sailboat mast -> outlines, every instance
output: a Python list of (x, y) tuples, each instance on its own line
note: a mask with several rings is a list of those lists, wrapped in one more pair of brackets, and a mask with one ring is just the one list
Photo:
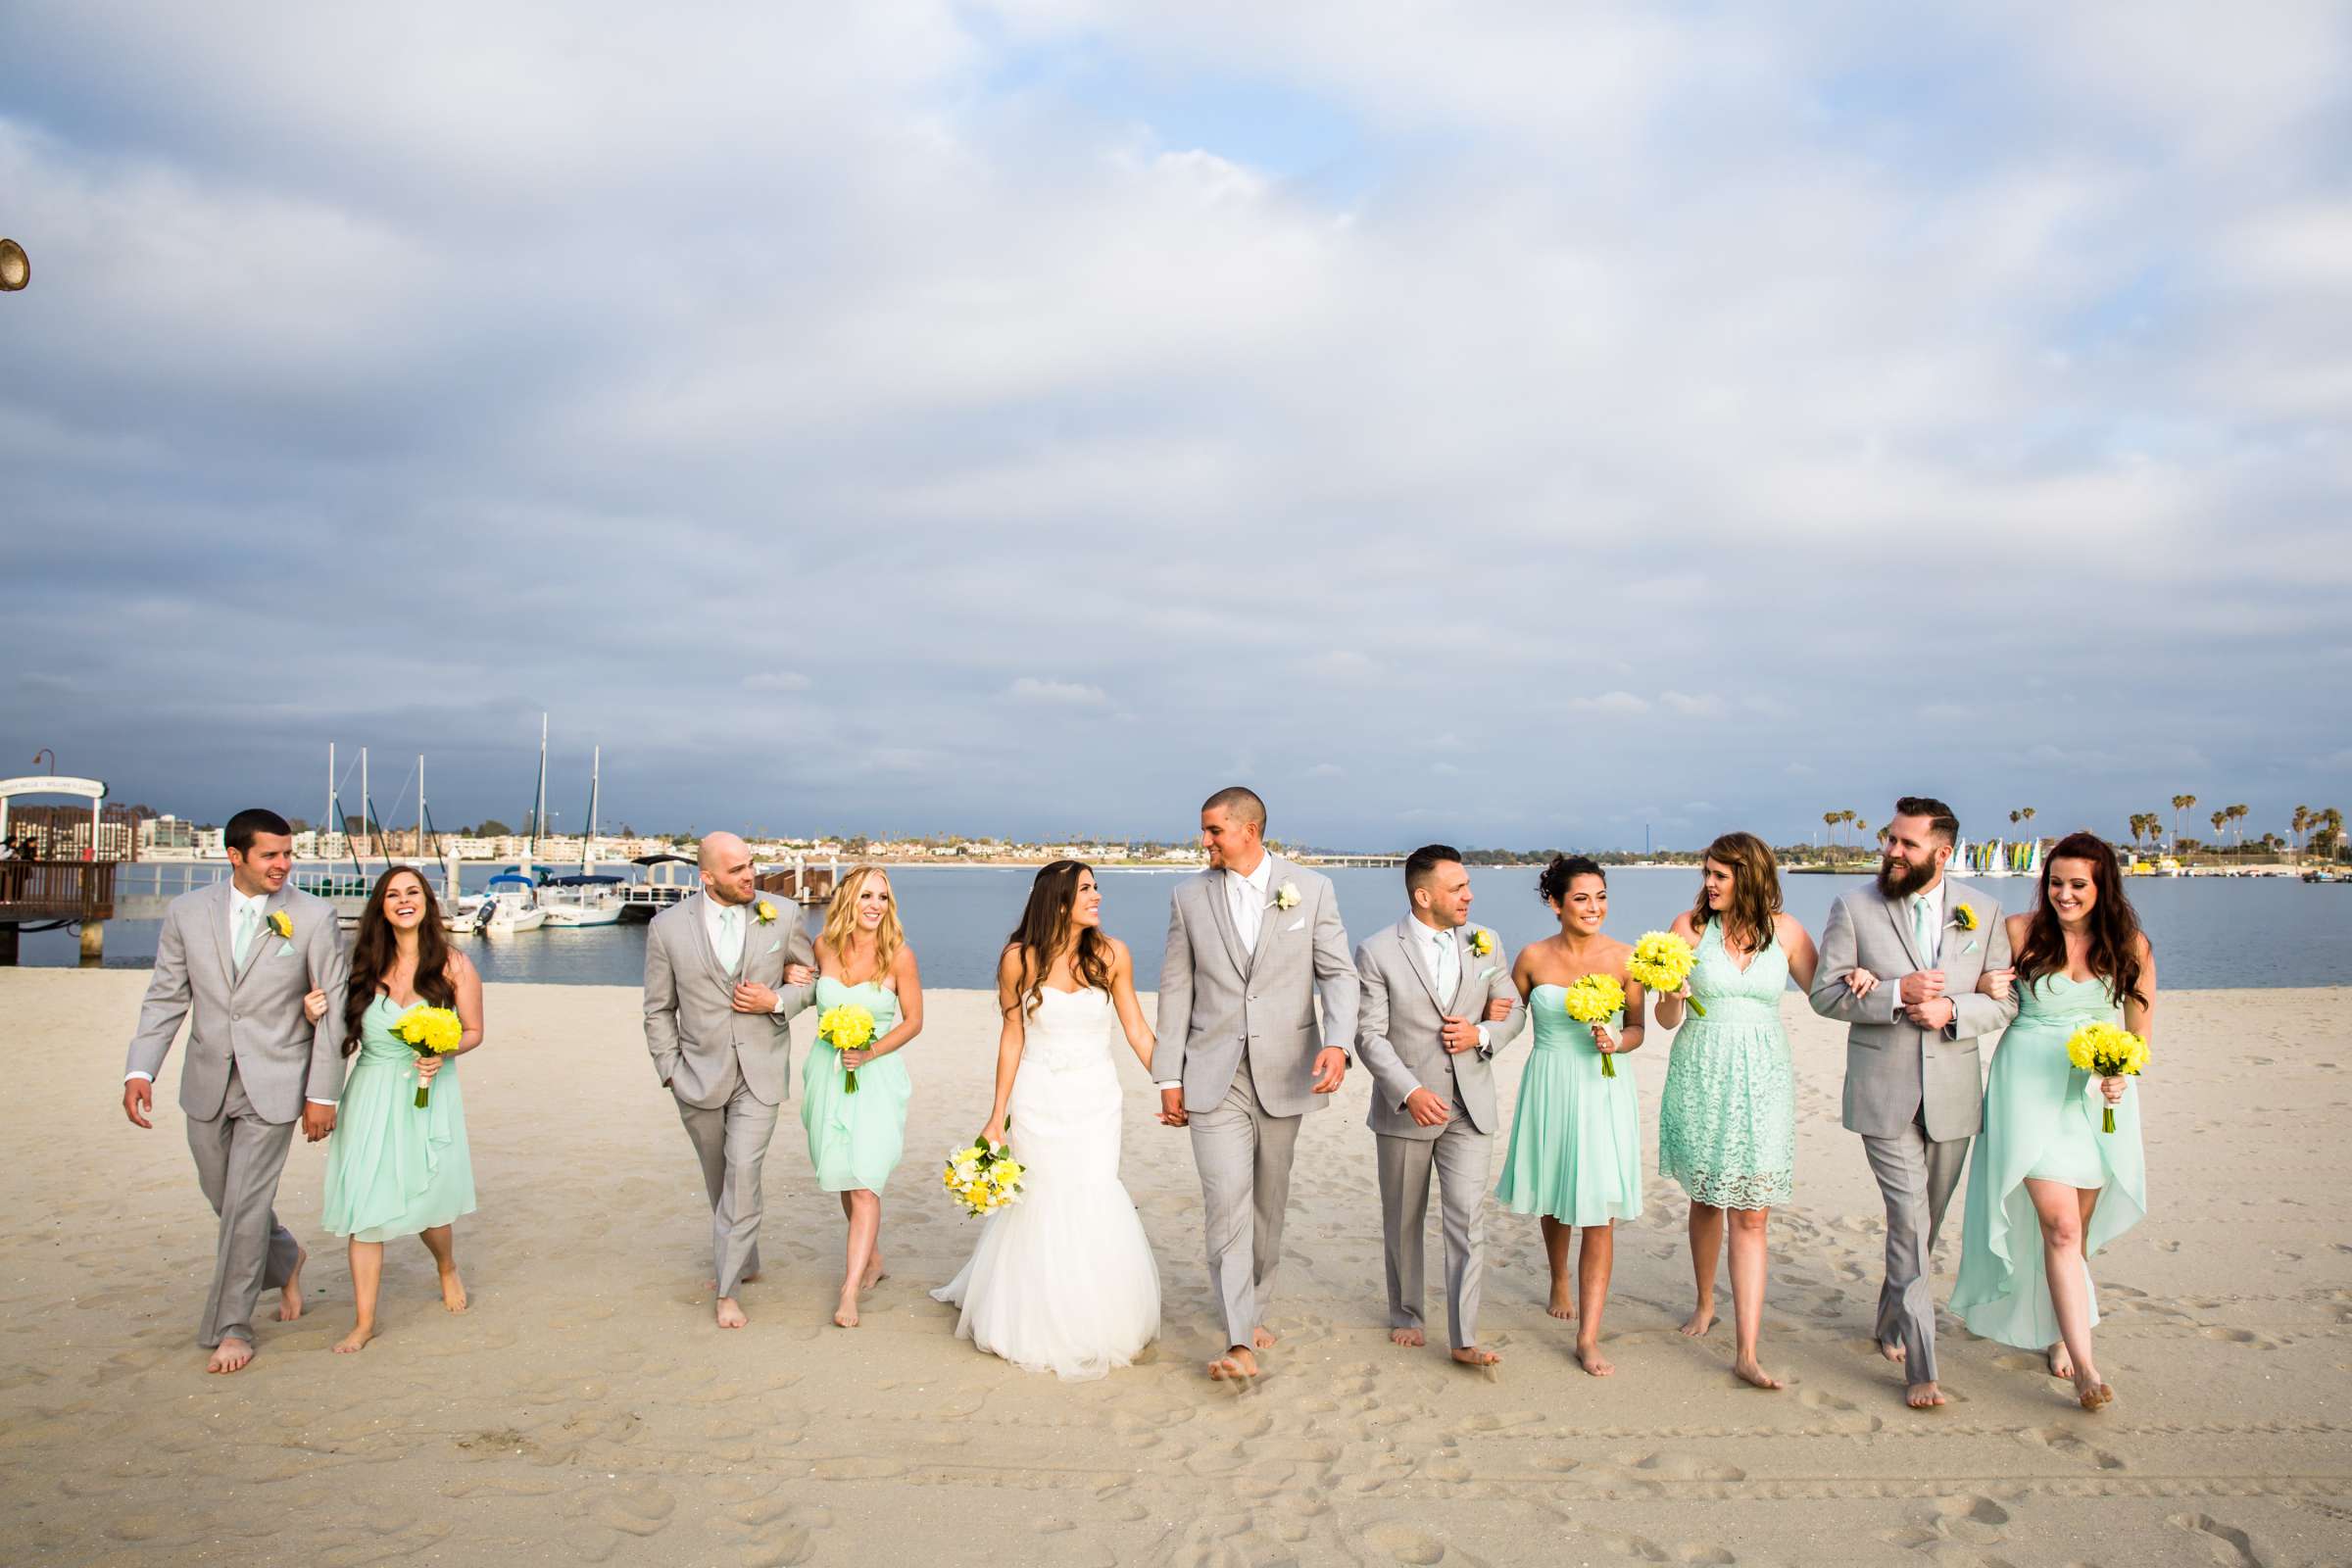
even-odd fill
[(417, 764), (418, 808), (417, 831), (415, 843), (416, 858), (421, 860), (425, 856), (425, 823), (426, 817), (424, 757), (419, 753)]
[(334, 822), (336, 774), (335, 769), (335, 744), (330, 740), (326, 800), (318, 837), (315, 845), (315, 852), (321, 860), (327, 858), (326, 835), (335, 831), (338, 825)]
[(582, 868), (583, 874), (587, 873), (596, 846), (601, 781), (601, 744), (592, 750), (592, 773), (591, 794), (588, 811), (587, 836), (584, 847)]
[(363, 785), (362, 796), (362, 834), (372, 849), (371, 816), (371, 806), (368, 771), (368, 749), (364, 745), (362, 762)]
[(533, 812), (529, 847), (531, 856), (535, 858), (538, 838), (545, 833), (546, 795), (547, 716), (543, 711), (542, 720), (542, 732), (536, 797)]

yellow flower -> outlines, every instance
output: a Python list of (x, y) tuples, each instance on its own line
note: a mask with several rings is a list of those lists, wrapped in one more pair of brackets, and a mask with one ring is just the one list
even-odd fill
[(1564, 1007), (1571, 1017), (1586, 1023), (1602, 1023), (1624, 1009), (1626, 999), (1622, 986), (1609, 974), (1587, 974), (1565, 990)]
[(449, 1009), (418, 1004), (404, 1013), (395, 1025), (395, 1034), (414, 1048), (420, 1048), (435, 1054), (446, 1054), (456, 1052), (462, 1042), (464, 1026), (458, 1014)]
[(294, 931), (293, 923), (288, 913), (284, 909), (272, 911), (269, 916), (268, 922), (271, 930), (280, 938), (290, 940)]
[(867, 1008), (854, 1004), (845, 1004), (826, 1010), (819, 1018), (818, 1038), (837, 1052), (847, 1052), (861, 1049), (874, 1039), (874, 1017)]
[(1963, 902), (1954, 906), (1953, 921), (1965, 932), (1974, 932), (1980, 927), (1980, 919), (1970, 904)]
[(1480, 927), (1469, 940), (1469, 948), (1473, 955), (1482, 957), (1490, 956), (1495, 951), (1495, 940), (1492, 931)]
[(758, 923), (764, 925), (773, 922), (778, 915), (774, 904), (761, 899), (755, 906), (755, 912)]

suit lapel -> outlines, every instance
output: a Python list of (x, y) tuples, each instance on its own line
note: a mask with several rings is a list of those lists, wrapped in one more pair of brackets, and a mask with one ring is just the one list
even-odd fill
[(1220, 870), (1207, 873), (1200, 885), (1211, 908), (1212, 917), (1222, 937), (1227, 954), (1236, 973), (1246, 980), (1250, 967), (1250, 956), (1241, 946), (1228, 904), (1228, 879), (1232, 873)]
[(1439, 1012), (1443, 1015), (1446, 1010), (1446, 1000), (1438, 995), (1436, 979), (1428, 960), (1428, 949), (1418, 933), (1419, 922), (1410, 915), (1394, 928), (1396, 939), (1404, 952), (1409, 963)]
[(732, 998), (734, 983), (720, 962), (711, 942), (708, 924), (708, 908), (715, 903), (706, 894), (699, 893), (689, 902), (692, 906), (690, 923), (695, 934), (693, 939), (713, 981)]
[(225, 879), (216, 885), (220, 890), (219, 895), (208, 901), (203, 918), (220, 969), (224, 994), (234, 990), (238, 977), (233, 959), (233, 948), (227, 930), (228, 914), (233, 889), (230, 882)]
[(1879, 896), (1894, 928), (1905, 953), (1909, 956), (1915, 970), (1925, 970), (1932, 967), (1918, 949), (1904, 900), (1889, 897), (1882, 892)]
[(267, 896), (263, 903), (261, 925), (248, 952), (244, 966), (235, 973), (232, 990), (240, 987), (260, 966), (271, 945), (281, 940), (269, 923), (284, 903), (283, 888)]
[[(1477, 956), (1470, 952), (1468, 934), (1474, 927), (1466, 925), (1458, 928), (1451, 934), (1457, 956), (1456, 985), (1451, 1009), (1452, 1015), (1473, 1017), (1473, 1021), (1479, 1021), (1477, 1015), (1483, 1015), (1484, 997), (1473, 998), (1473, 966)], [(1465, 1012), (1463, 1004), (1468, 1000), (1476, 1000), (1479, 1005)]]
[(1245, 971), (1245, 979), (1253, 969), (1258, 957), (1266, 952), (1268, 944), (1274, 936), (1277, 917), (1288, 913), (1275, 906), (1284, 882), (1284, 862), (1269, 854), (1268, 858), (1268, 879), (1264, 906), (1260, 912), (1256, 943), (1250, 956), (1249, 967)]

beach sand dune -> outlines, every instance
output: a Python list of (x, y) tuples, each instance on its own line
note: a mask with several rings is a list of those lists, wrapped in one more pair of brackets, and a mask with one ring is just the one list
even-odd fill
[[(2094, 1265), (2102, 1293), (2101, 1361), (2121, 1403), (2091, 1418), (2030, 1356), (1944, 1327), (1947, 1409), (1913, 1413), (1868, 1340), (1882, 1247), (1878, 1200), (1857, 1141), (1837, 1127), (1839, 1035), (1788, 999), (1801, 1085), (1797, 1202), (1778, 1216), (1764, 1358), (1791, 1387), (1768, 1396), (1731, 1378), (1728, 1318), (1701, 1344), (1676, 1333), (1690, 1297), (1680, 1193), (1651, 1179), (1643, 1219), (1622, 1228), (1608, 1342), (1618, 1376), (1591, 1380), (1571, 1360), (1572, 1326), (1548, 1319), (1536, 1225), (1490, 1209), (1485, 1337), (1507, 1360), (1487, 1374), (1386, 1343), (1375, 1182), (1360, 1071), (1302, 1136), (1269, 1376), (1242, 1391), (1200, 1377), (1213, 1344), (1187, 1138), (1157, 1126), (1133, 1058), (1125, 1177), (1154, 1243), (1166, 1289), (1164, 1338), (1143, 1365), (1073, 1387), (976, 1354), (925, 1291), (954, 1273), (975, 1233), (937, 1193), (936, 1158), (979, 1124), (995, 1054), (991, 1000), (940, 992), (907, 1061), (916, 1086), (906, 1162), (885, 1203), (886, 1281), (854, 1333), (830, 1327), (843, 1228), (836, 1200), (812, 1191), (797, 1116), (787, 1113), (767, 1168), (766, 1278), (746, 1293), (750, 1330), (716, 1331), (706, 1296), (708, 1214), (676, 1113), (650, 1074), (633, 989), (493, 986), (488, 1047), (463, 1063), (481, 1207), (458, 1232), (473, 1310), (444, 1314), (421, 1248), (389, 1250), (381, 1339), (357, 1357), (327, 1353), (350, 1320), (342, 1248), (318, 1230), (322, 1149), (296, 1142), (278, 1210), (310, 1250), (310, 1313), (293, 1325), (263, 1321), (258, 1363), (235, 1378), (206, 1377), (193, 1339), (215, 1230), (195, 1184), (168, 1067), (151, 1134), (122, 1121), (118, 1078), (144, 973), (1, 970), (0, 981), (11, 1051), (0, 1263), (0, 1562), (96, 1564), (629, 1563), (764, 1565), (967, 1561), (1168, 1564), (2218, 1564), (2248, 1568), (2352, 1561), (2352, 1044), (2339, 992), (2278, 991), (2171, 995), (2146, 1098), (2152, 1217)], [(1652, 1139), (1664, 1041), (1632, 1059)], [(1938, 1256), (1938, 1296), (1948, 1294), (1960, 1233), (1955, 1210)], [(1514, 1093), (1523, 1045), (1503, 1059), (1504, 1103)]]

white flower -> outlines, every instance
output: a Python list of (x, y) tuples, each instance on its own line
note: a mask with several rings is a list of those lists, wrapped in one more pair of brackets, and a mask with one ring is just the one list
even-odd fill
[(1274, 906), (1279, 910), (1286, 911), (1299, 905), (1301, 897), (1294, 883), (1286, 880), (1277, 891), (1274, 900)]

